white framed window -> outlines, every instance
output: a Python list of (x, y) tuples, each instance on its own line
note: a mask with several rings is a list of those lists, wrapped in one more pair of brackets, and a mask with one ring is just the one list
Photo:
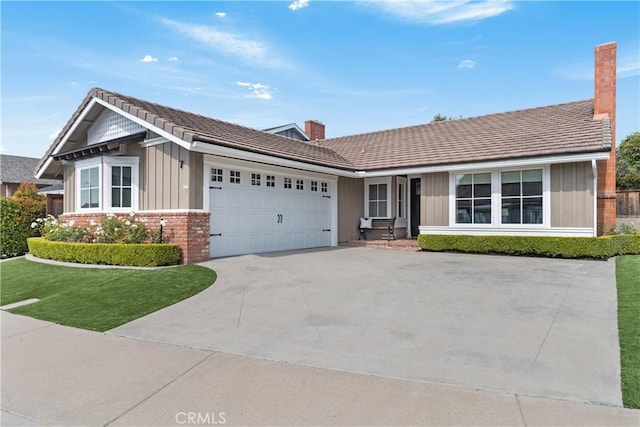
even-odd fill
[(104, 200), (104, 210), (113, 211), (122, 211), (129, 212), (138, 208), (138, 165), (139, 159), (136, 157), (105, 156), (103, 159), (103, 174), (105, 183)]
[(251, 175), (251, 185), (254, 186), (260, 186), (261, 184), (261, 174), (253, 173)]
[(271, 175), (267, 175), (266, 178), (266, 186), (268, 187), (272, 187), (272, 188), (276, 186), (276, 180), (275, 176)]
[(284, 177), (283, 184), (283, 188), (287, 189), (291, 189), (292, 187), (292, 179), (289, 177)]
[(502, 171), (500, 175), (501, 187), (501, 224), (543, 224), (543, 169), (531, 169), (529, 170)]
[(507, 169), (476, 171), (460, 173), (452, 172), (450, 176), (450, 225), (455, 226), (520, 228), (543, 227), (549, 227), (550, 205), (550, 171), (548, 167), (540, 167), (527, 169)]
[(132, 176), (132, 166), (123, 166), (120, 165), (116, 166), (111, 166), (111, 202), (110, 206), (113, 208), (132, 208), (133, 187)]
[(230, 171), (230, 183), (235, 184), (240, 184), (241, 182), (241, 172), (239, 171), (232, 171), (234, 170)]
[(477, 173), (455, 174), (455, 224), (487, 224), (492, 222), (492, 175), (489, 171), (485, 173)]
[(138, 168), (139, 158), (135, 157), (113, 156), (104, 156), (77, 161), (75, 164), (77, 197), (76, 212), (95, 211), (115, 212), (122, 211), (129, 212), (138, 208)]
[(99, 165), (82, 168), (78, 170), (80, 176), (79, 183), (79, 191), (80, 197), (79, 208), (83, 210), (88, 209), (100, 209), (101, 191), (101, 172), (100, 174), (101, 169), (100, 165)]
[(304, 181), (301, 179), (297, 179), (296, 182), (296, 189), (299, 190), (304, 190)]
[(321, 185), (321, 192), (323, 193), (327, 193), (328, 191), (328, 183), (326, 182), (322, 182)]
[(396, 217), (399, 219), (404, 219), (405, 221), (408, 216), (407, 213), (407, 179), (403, 177), (397, 177), (397, 194), (396, 198), (397, 200), (397, 204)]
[(318, 190), (318, 182), (316, 181), (311, 181), (310, 186), (311, 191), (313, 192), (317, 192)]
[(391, 177), (382, 177), (380, 178), (369, 178), (365, 179), (365, 216), (372, 218), (391, 218)]
[(218, 168), (211, 168), (210, 171), (211, 182), (223, 182), (223, 170)]

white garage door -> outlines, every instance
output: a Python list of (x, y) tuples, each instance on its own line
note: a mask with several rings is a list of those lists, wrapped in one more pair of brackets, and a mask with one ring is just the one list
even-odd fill
[(333, 182), (312, 177), (255, 169), (248, 169), (220, 164), (208, 167), (209, 177), (209, 203), (211, 215), (210, 230), (210, 253), (212, 257), (318, 247), (331, 246), (332, 190)]

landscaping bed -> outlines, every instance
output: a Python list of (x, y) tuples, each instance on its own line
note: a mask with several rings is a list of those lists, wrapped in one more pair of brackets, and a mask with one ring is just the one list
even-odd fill
[(623, 401), (625, 407), (640, 409), (640, 256), (624, 256), (616, 259), (616, 272), (618, 296), (618, 318), (621, 364), (621, 377)]

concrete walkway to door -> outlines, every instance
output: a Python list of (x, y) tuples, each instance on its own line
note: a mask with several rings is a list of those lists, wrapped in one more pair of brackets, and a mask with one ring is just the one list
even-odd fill
[(363, 248), (339, 248), (244, 256), (214, 260), (206, 263), (220, 274), (216, 284), (197, 296), (111, 331), (119, 335), (324, 368), (435, 383), (443, 383), (513, 393), (621, 405), (619, 353), (616, 307), (615, 262), (388, 251)]

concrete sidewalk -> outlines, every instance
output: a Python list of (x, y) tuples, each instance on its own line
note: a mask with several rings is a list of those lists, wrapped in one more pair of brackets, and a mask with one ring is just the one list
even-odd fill
[(484, 391), (433, 383), (415, 382), (322, 369), (126, 338), (76, 329), (2, 312), (2, 425), (174, 425), (197, 424), (254, 425), (534, 425), (616, 425), (639, 426), (640, 411), (575, 402)]

